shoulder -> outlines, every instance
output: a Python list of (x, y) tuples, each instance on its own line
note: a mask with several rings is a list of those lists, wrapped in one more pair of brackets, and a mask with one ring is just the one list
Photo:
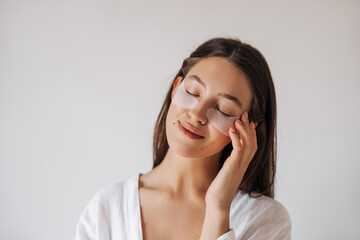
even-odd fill
[(106, 185), (95, 192), (84, 208), (78, 221), (76, 229), (76, 240), (83, 239), (95, 239), (95, 235), (100, 239), (111, 239), (110, 236), (112, 221), (116, 221), (122, 219), (124, 216), (124, 209), (131, 207), (132, 205), (131, 195), (135, 192), (137, 181), (136, 182), (137, 176), (130, 177), (131, 178)]
[(136, 183), (137, 175), (136, 175), (124, 180), (111, 183), (104, 186), (96, 191), (91, 198), (89, 202), (89, 204), (96, 204), (94, 205), (103, 204), (108, 204), (119, 203), (120, 200), (123, 199), (129, 194), (136, 190)]
[(236, 214), (241, 212), (242, 217), (246, 217), (250, 219), (253, 219), (261, 217), (262, 218), (267, 216), (271, 216), (272, 218), (276, 217), (285, 221), (290, 221), (290, 217), (286, 209), (283, 204), (276, 200), (267, 196), (253, 197), (248, 194), (238, 191), (233, 200), (231, 205), (231, 209), (234, 217), (241, 217)]
[(231, 207), (231, 219), (234, 225), (238, 225), (233, 229), (238, 229), (240, 235), (247, 239), (246, 235), (254, 237), (254, 234), (261, 234), (261, 232), (266, 233), (268, 239), (290, 239), (291, 225), (291, 220), (288, 212), (284, 205), (278, 201), (267, 196), (252, 197), (247, 194), (238, 191), (233, 200)]

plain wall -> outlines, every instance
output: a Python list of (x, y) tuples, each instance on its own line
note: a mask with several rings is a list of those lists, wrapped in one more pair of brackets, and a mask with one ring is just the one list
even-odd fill
[(360, 137), (360, 1), (114, 1), (68, 1), (28, 1), (0, 0), (0, 240), (41, 239), (73, 239), (77, 221), (86, 204), (97, 190), (110, 183), (127, 179), (137, 173), (150, 171), (152, 166), (152, 139), (154, 123), (172, 78), (179, 69), (183, 60), (200, 44), (213, 36), (235, 37), (258, 48), (268, 61), (277, 91), (278, 111), (278, 163), (276, 197), (288, 209), (293, 224), (292, 239), (360, 239), (360, 153), (359, 149)]

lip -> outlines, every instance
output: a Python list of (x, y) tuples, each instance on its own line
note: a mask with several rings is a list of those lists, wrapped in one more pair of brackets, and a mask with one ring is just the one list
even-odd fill
[(205, 137), (197, 130), (197, 129), (186, 123), (185, 122), (183, 123), (179, 121), (179, 127), (180, 131), (184, 133), (184, 134), (190, 138), (195, 139), (201, 139)]

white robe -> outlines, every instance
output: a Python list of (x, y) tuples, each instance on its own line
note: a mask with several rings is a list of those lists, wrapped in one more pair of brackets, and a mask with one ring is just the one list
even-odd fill
[[(139, 174), (136, 175), (124, 181), (113, 183), (99, 190), (92, 198), (83, 211), (76, 226), (76, 233), (75, 240), (142, 240), (142, 232), (139, 193)], [(230, 213), (230, 230), (226, 233), (217, 238), (217, 240), (258, 240), (262, 239), (267, 240), (286, 240), (291, 239), (291, 221), (288, 212), (282, 204), (272, 198), (265, 196), (254, 198), (238, 190), (231, 204)]]

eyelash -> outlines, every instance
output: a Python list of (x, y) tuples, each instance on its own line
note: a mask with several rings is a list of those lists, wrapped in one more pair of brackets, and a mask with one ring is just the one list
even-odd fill
[[(232, 116), (225, 113), (221, 111), (217, 105), (216, 104), (216, 109), (222, 114), (227, 117), (232, 117)], [(198, 97), (200, 96), (198, 95), (193, 94), (186, 90), (187, 93), (193, 96)]]
[(200, 96), (198, 95), (193, 94), (186, 90), (185, 91), (189, 94), (193, 96), (198, 97)]

